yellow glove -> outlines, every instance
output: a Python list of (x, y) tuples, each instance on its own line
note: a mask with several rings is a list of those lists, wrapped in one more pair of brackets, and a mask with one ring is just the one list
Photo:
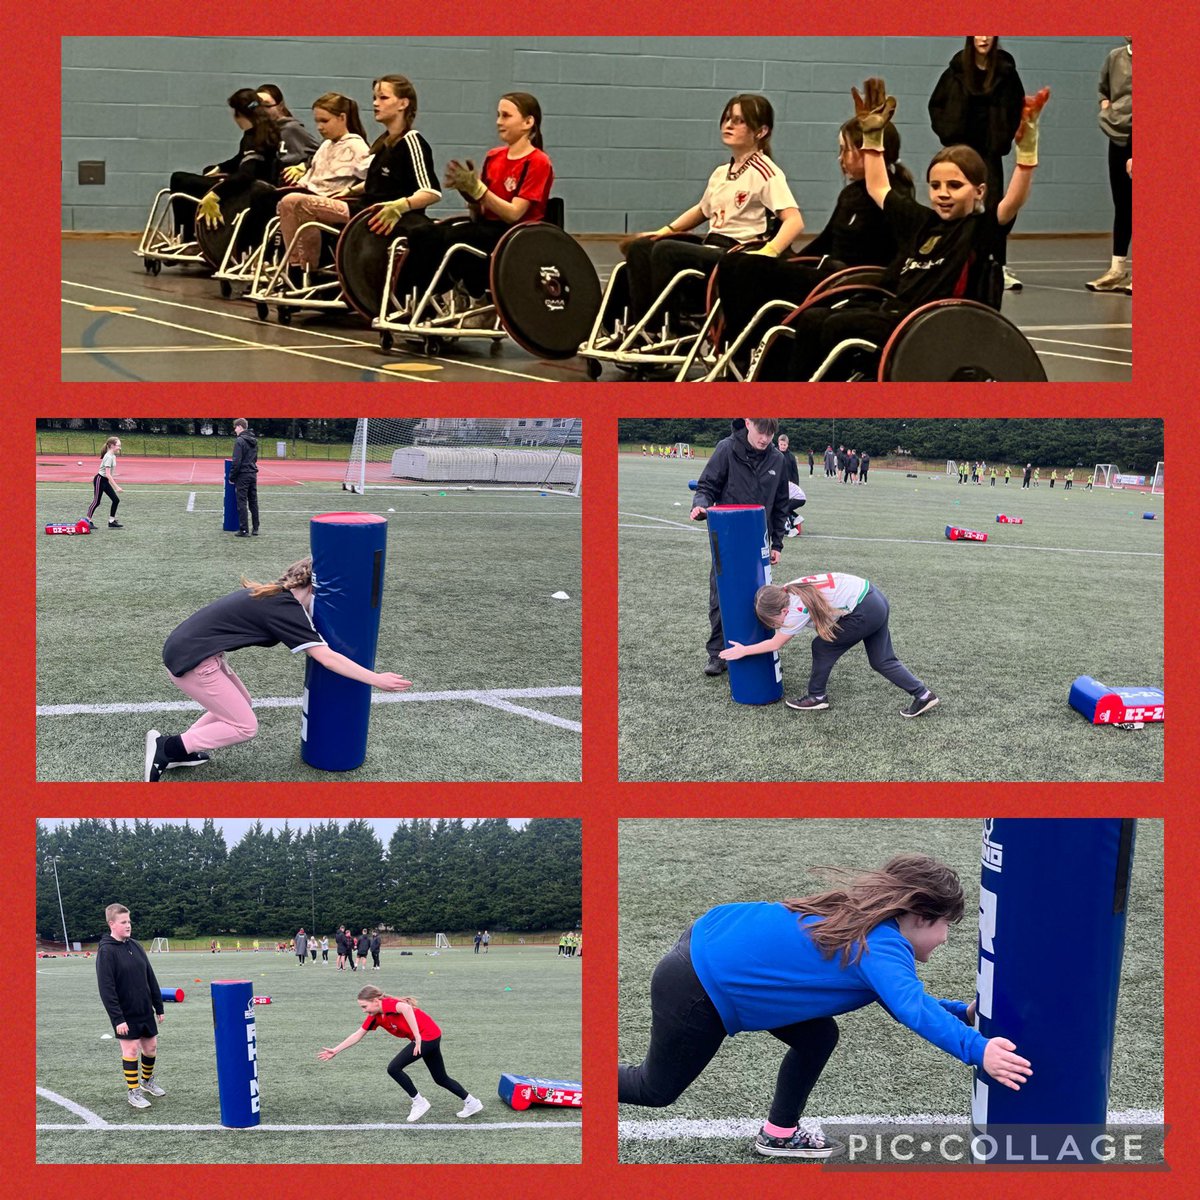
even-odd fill
[(780, 255), (780, 251), (774, 248), (772, 244), (768, 242), (759, 248), (749, 252), (752, 255), (765, 256), (771, 258), (778, 258)]
[(465, 164), (453, 159), (447, 166), (445, 180), (447, 185), (474, 201), (479, 201), (488, 189), (479, 176), (472, 161), (468, 159)]
[(1038, 125), (1040, 114), (1050, 96), (1050, 88), (1044, 87), (1033, 96), (1026, 96), (1022, 113), (1021, 123), (1015, 136), (1017, 166), (1036, 167), (1038, 163), (1038, 142), (1039, 132)]
[(283, 180), (286, 184), (293, 185), (307, 173), (307, 168), (302, 164), (295, 164), (284, 168), (282, 175)]
[(197, 208), (197, 218), (210, 228), (215, 228), (225, 222), (220, 210), (220, 201), (215, 192), (209, 192), (200, 201)]
[(856, 88), (851, 88), (857, 118), (863, 133), (862, 149), (882, 152), (884, 148), (884, 129), (891, 120), (896, 108), (896, 98), (886, 94), (886, 85), (882, 79), (873, 76), (864, 82), (864, 95), (860, 96)]
[(410, 203), (408, 199), (403, 197), (396, 200), (382, 204), (368, 222), (369, 226), (374, 232), (384, 234), (390, 233), (403, 215), (410, 210)]

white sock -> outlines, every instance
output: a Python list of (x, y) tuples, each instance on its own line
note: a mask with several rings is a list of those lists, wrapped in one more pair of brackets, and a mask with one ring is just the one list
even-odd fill
[(1112, 264), (1111, 269), (1115, 272), (1123, 272), (1127, 269), (1128, 263), (1127, 257), (1114, 255), (1112, 258)]

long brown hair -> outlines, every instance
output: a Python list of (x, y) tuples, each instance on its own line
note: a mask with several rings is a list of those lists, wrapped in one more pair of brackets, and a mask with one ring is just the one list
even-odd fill
[(270, 83), (263, 83), (255, 90), (260, 93), (265, 93), (271, 96), (280, 118), (294, 118), (284, 99), (282, 91), (277, 84)]
[(256, 91), (248, 88), (240, 88), (228, 97), (227, 104), (233, 112), (251, 123), (251, 128), (253, 148), (260, 152), (269, 149), (277, 149), (280, 143), (280, 137), (276, 124), (261, 101)]
[[(362, 1000), (373, 1000), (382, 998), (385, 994), (382, 990), (373, 985), (367, 985), (362, 988), (358, 994), (357, 999)], [(399, 997), (393, 997), (397, 1002), (409, 1004), (411, 1006), (416, 1007), (416, 998), (409, 996), (403, 996)]]
[(280, 594), (293, 588), (301, 588), (311, 585), (313, 581), (311, 556), (292, 563), (275, 582), (264, 584), (252, 581), (243, 576), (241, 580), (242, 587), (249, 588), (254, 599)]
[(502, 94), (501, 99), (508, 100), (515, 106), (522, 117), (532, 117), (534, 124), (528, 136), (532, 145), (539, 149), (543, 149), (543, 144), (541, 132), (542, 118), (542, 112), (539, 101), (532, 94), (521, 92), (511, 92)]
[(360, 137), (365, 141), (365, 132), (361, 119), (358, 105), (355, 100), (337, 92), (327, 92), (318, 97), (312, 104), (313, 109), (319, 108), (333, 115), (345, 115), (347, 131)]
[(819, 590), (804, 582), (793, 582), (785, 585), (766, 585), (758, 590), (755, 596), (755, 612), (759, 619), (770, 628), (778, 628), (782, 622), (780, 618), (789, 606), (791, 596), (801, 599), (817, 634), (824, 640), (831, 641), (835, 639), (840, 628), (838, 615)]
[[(773, 107), (767, 98), (759, 94), (739, 94), (734, 96), (726, 103), (721, 116), (721, 126), (729, 118), (735, 105), (740, 107), (743, 120), (755, 138), (756, 150), (767, 157), (772, 157), (771, 136), (775, 123), (775, 116)], [(765, 128), (767, 132), (761, 138), (757, 137), (758, 131)]]
[(968, 92), (974, 94), (985, 94), (991, 91), (995, 86), (1000, 46), (1000, 37), (993, 37), (991, 46), (986, 56), (986, 64), (981, 73), (976, 66), (976, 54), (973, 36), (966, 36), (963, 55), (963, 83)]
[(403, 114), (403, 130), (394, 136), (386, 129), (372, 144), (370, 148), (372, 154), (377, 153), (383, 146), (393, 144), (398, 141), (413, 128), (418, 108), (417, 94), (414, 85), (406, 76), (399, 74), (390, 74), (373, 79), (372, 89), (384, 83), (388, 84), (397, 99), (407, 99), (409, 103)]
[(956, 144), (944, 148), (933, 156), (927, 169), (926, 180), (927, 182), (933, 166), (943, 162), (948, 162), (958, 167), (971, 184), (975, 186), (987, 183), (987, 168), (980, 154), (970, 146), (963, 144)]
[(823, 917), (806, 930), (827, 959), (841, 952), (843, 967), (859, 961), (866, 948), (866, 934), (888, 919), (912, 914), (931, 922), (942, 918), (956, 924), (964, 915), (964, 898), (960, 878), (949, 866), (929, 856), (915, 853), (896, 854), (879, 869), (860, 872), (838, 867), (817, 867), (813, 873), (823, 875), (837, 884), (833, 889), (783, 901), (785, 907), (796, 913)]
[(108, 453), (110, 449), (120, 441), (119, 437), (114, 436), (108, 438), (105, 444), (102, 452), (100, 456), (102, 460)]

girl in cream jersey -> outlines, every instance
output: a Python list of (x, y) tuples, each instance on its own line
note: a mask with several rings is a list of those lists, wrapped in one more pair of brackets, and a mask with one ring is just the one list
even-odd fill
[(782, 648), (792, 637), (810, 627), (816, 635), (812, 642), (812, 668), (807, 693), (799, 699), (786, 698), (787, 707), (800, 711), (828, 709), (827, 681), (834, 664), (850, 647), (863, 642), (871, 667), (913, 698), (900, 714), (912, 718), (939, 704), (939, 698), (906, 668), (893, 651), (888, 623), (890, 608), (886, 595), (867, 580), (847, 573), (829, 572), (796, 579), (782, 586), (766, 585), (755, 594), (755, 610), (762, 624), (775, 631), (772, 637), (752, 645), (734, 643), (720, 654), (726, 660), (737, 660), (749, 654), (771, 653)]

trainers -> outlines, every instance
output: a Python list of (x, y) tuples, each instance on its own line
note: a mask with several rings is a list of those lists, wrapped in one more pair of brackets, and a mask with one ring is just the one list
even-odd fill
[(165, 752), (165, 746), (166, 738), (153, 728), (147, 732), (145, 742), (145, 759), (144, 782), (158, 782), (167, 768), (168, 762)]
[(421, 1118), (431, 1107), (430, 1102), (419, 1094), (413, 1098), (411, 1109), (406, 1119), (409, 1123), (414, 1122)]
[(1004, 290), (1011, 290), (1018, 291), (1023, 289), (1023, 285), (1020, 279), (1018, 278), (1005, 266), (1003, 269), (1003, 284)]
[(817, 698), (807, 694), (798, 700), (786, 697), (785, 701), (786, 707), (801, 711), (812, 711), (826, 709), (830, 706), (826, 697)]
[(151, 1107), (149, 1101), (142, 1092), (140, 1088), (133, 1088), (128, 1090), (128, 1102), (130, 1106), (139, 1109), (143, 1109)]
[(717, 676), (724, 673), (728, 670), (727, 662), (718, 656), (710, 656), (704, 670), (705, 675), (710, 676)]
[(788, 1137), (773, 1137), (767, 1134), (765, 1129), (761, 1129), (754, 1140), (753, 1147), (757, 1153), (767, 1156), (795, 1157), (811, 1159), (826, 1159), (839, 1152), (842, 1148), (840, 1143), (826, 1140), (822, 1135), (813, 1135), (799, 1128)]
[(1110, 267), (1108, 271), (1098, 278), (1085, 284), (1086, 289), (1093, 292), (1122, 292), (1131, 286), (1131, 272), (1125, 269)]
[(152, 1075), (149, 1079), (143, 1081), (140, 1086), (141, 1092), (148, 1092), (151, 1096), (158, 1097), (166, 1096), (165, 1090), (157, 1083), (156, 1076)]
[(930, 690), (924, 699), (915, 696), (906, 708), (901, 710), (901, 715), (907, 718), (915, 717), (920, 715), (940, 702), (938, 697)]
[(246, 538), (252, 535), (244, 530), (239, 530), (235, 535), (235, 537), (242, 538)]
[(1130, 275), (1126, 286), (1122, 289), (1128, 296), (1132, 297), (1132, 276)]
[(465, 1101), (463, 1109), (456, 1114), (458, 1118), (466, 1118), (471, 1116), (480, 1111), (483, 1107), (482, 1101), (469, 1094)]
[(204, 765), (210, 761), (210, 757), (207, 753), (201, 752), (195, 752), (181, 760), (166, 762), (166, 769), (172, 769), (184, 767), (196, 767)]
[(106, 526), (110, 529), (121, 529), (125, 527), (122, 524), (114, 520), (109, 520)]

